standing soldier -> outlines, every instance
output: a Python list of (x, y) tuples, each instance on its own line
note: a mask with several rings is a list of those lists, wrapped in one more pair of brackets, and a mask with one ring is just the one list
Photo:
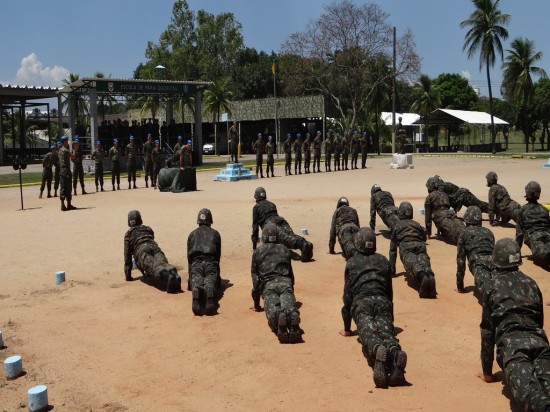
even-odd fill
[(256, 177), (258, 177), (258, 172), (260, 172), (260, 175), (262, 179), (263, 177), (263, 155), (264, 149), (262, 139), (262, 133), (258, 133), (257, 135), (257, 139), (254, 143), (252, 148), (256, 155)]
[(274, 224), (266, 224), (262, 232), (262, 246), (253, 251), (251, 268), (253, 305), (251, 309), (257, 312), (261, 312), (260, 297), (263, 297), (266, 317), (270, 328), (277, 336), (280, 343), (298, 343), (301, 339), (300, 318), (294, 293), (294, 277), (289, 249), (279, 242), (280, 232)]
[(495, 226), (499, 221), (500, 217), (500, 224), (505, 224), (511, 220), (516, 221), (518, 210), (519, 212), (520, 207), (519, 203), (511, 199), (505, 187), (497, 183), (499, 178), (495, 172), (491, 171), (486, 175), (487, 185), (490, 189), (488, 195), (488, 209), (489, 219), (491, 226)]
[(134, 137), (130, 136), (129, 140), (129, 144), (125, 147), (125, 154), (127, 158), (128, 185), (128, 189), (131, 189), (131, 184), (133, 181), (133, 188), (135, 189), (137, 188), (136, 183), (136, 168), (137, 170), (136, 161), (137, 151), (134, 142)]
[(525, 188), (525, 197), (528, 203), (521, 207), (517, 215), (516, 230), (516, 240), (521, 249), (523, 242), (531, 249), (535, 263), (547, 269), (550, 269), (550, 219), (548, 210), (538, 202), (541, 192), (541, 187), (539, 183), (535, 181), (530, 181)]
[(287, 138), (283, 144), (283, 151), (285, 154), (285, 175), (292, 175), (291, 171), (292, 155), (292, 148), (291, 135), (292, 134), (288, 133)]
[(325, 171), (327, 172), (331, 172), (331, 164), (333, 149), (333, 144), (331, 132), (327, 132), (327, 134), (326, 138), (324, 142), (325, 154)]
[(397, 207), (396, 208), (392, 194), (388, 191), (383, 191), (378, 184), (374, 184), (371, 188), (370, 215), (370, 223), (369, 225), (372, 230), (375, 230), (376, 220), (376, 213), (378, 213), (386, 226), (393, 230), (393, 228), (400, 220)]
[(392, 280), (389, 262), (383, 255), (376, 253), (376, 236), (370, 228), (362, 228), (354, 235), (354, 241), (356, 252), (346, 263), (342, 313), (344, 328), (339, 334), (346, 337), (352, 336), (351, 327), (352, 317), (356, 324), (360, 342), (363, 347), (363, 354), (373, 366), (373, 379), (376, 386), (382, 388), (405, 385), (406, 381), (404, 376), (407, 359), (406, 353), (402, 349), (396, 336), (393, 321), (393, 295)]
[(73, 183), (74, 195), (77, 196), (77, 183), (79, 179), (82, 191), (82, 195), (87, 194), (84, 187), (84, 180), (83, 159), (84, 155), (82, 149), (79, 144), (78, 135), (73, 142), (71, 157), (73, 164)]
[(443, 237), (448, 239), (451, 243), (456, 245), (460, 234), (464, 231), (465, 225), (456, 215), (454, 211), (450, 209), (450, 202), (448, 196), (438, 189), (438, 180), (432, 177), (427, 180), (426, 186), (429, 193), (425, 200), (424, 209), (425, 207), (425, 225), (428, 237), (432, 235), (432, 220)]
[(42, 198), (44, 189), (47, 185), (47, 198), (51, 198), (51, 189), (52, 177), (53, 173), (52, 172), (52, 168), (54, 164), (54, 159), (56, 146), (55, 144), (50, 147), (50, 152), (45, 155), (42, 161), (43, 167), (42, 179), (41, 184), (39, 198)]
[(457, 289), (458, 293), (464, 293), (464, 279), (466, 263), (466, 257), (468, 260), (468, 266), (470, 271), (474, 277), (474, 282), (481, 296), (485, 293), (484, 286), (491, 277), (491, 273), (494, 268), (492, 258), (495, 242), (494, 235), (489, 229), (482, 227), (482, 213), (479, 207), (475, 206), (469, 206), (464, 215), (464, 220), (466, 224), (466, 228), (459, 237), (457, 245), (457, 271), (456, 275)]
[(59, 153), (60, 148), (61, 149), (62, 145), (61, 141), (57, 141), (56, 144), (56, 148), (54, 152), (53, 160), (54, 172), (54, 196), (52, 197), (57, 197), (57, 193), (59, 188), (60, 180), (60, 174)]
[(413, 220), (413, 210), (412, 205), (408, 202), (402, 202), (399, 207), (398, 215), (400, 219), (393, 228), (390, 246), (389, 257), (392, 276), (396, 275), (396, 264), (397, 248), (399, 247), (400, 258), (408, 276), (416, 281), (419, 286), (419, 298), (437, 298), (435, 278), (427, 252), (426, 245), (426, 233), (419, 223)]
[(193, 166), (192, 153), (192, 140), (188, 140), (186, 146), (185, 144), (182, 148), (181, 146), (179, 157), (179, 164), (180, 168), (191, 167)]
[(97, 140), (96, 143), (96, 148), (92, 154), (91, 158), (96, 161), (95, 162), (94, 174), (95, 180), (96, 191), (97, 193), (99, 188), (98, 183), (100, 184), (101, 192), (104, 192), (103, 163), (104, 157), (104, 153), (101, 141)]
[(148, 188), (148, 181), (150, 175), (153, 182), (152, 174), (153, 176), (153, 164), (151, 156), (154, 146), (152, 139), (152, 135), (149, 133), (147, 136), (147, 140), (143, 146), (143, 155), (145, 174), (145, 180), (146, 188)]
[(351, 169), (357, 169), (358, 156), (359, 152), (359, 145), (360, 145), (358, 137), (358, 131), (354, 131), (350, 144), (351, 154)]
[(187, 242), (187, 252), (189, 279), (189, 283), (192, 293), (192, 310), (195, 316), (201, 316), (203, 308), (206, 315), (215, 315), (217, 308), (217, 298), (220, 291), (221, 283), (220, 271), (221, 243), (221, 236), (215, 229), (211, 228), (213, 221), (210, 209), (203, 208), (198, 212), (197, 223), (200, 226), (189, 234)]
[(272, 136), (268, 136), (268, 141), (266, 145), (265, 150), (267, 154), (266, 169), (267, 174), (267, 178), (269, 178), (269, 173), (271, 170), (271, 177), (274, 177), (274, 146), (272, 142)]
[(310, 133), (306, 133), (306, 138), (303, 143), (302, 149), (304, 156), (304, 173), (307, 174), (312, 173), (310, 172), (311, 154), (311, 142)]
[(112, 172), (111, 176), (113, 191), (115, 191), (115, 179), (117, 184), (117, 190), (120, 190), (120, 161), (121, 151), (118, 146), (118, 138), (113, 138), (113, 145), (109, 151), (109, 158), (112, 163)]
[(505, 238), (496, 242), (493, 254), (493, 258), (496, 269), (492, 277), (486, 284), (483, 300), (483, 309), (480, 327), (481, 333), (481, 353), (482, 375), (477, 375), (485, 382), (493, 382), (492, 370), (494, 358), (494, 349), (496, 344), (497, 362), (504, 372), (505, 381), (514, 399), (524, 411), (550, 411), (550, 349), (544, 327), (544, 316), (542, 294), (535, 281), (520, 271), (518, 267), (521, 263), (520, 247), (513, 239)]
[(230, 143), (230, 150), (231, 162), (234, 163), (238, 163), (238, 129), (237, 124), (238, 124), (237, 120), (234, 120), (232, 125), (229, 129), (228, 134), (228, 139)]
[(358, 215), (356, 210), (349, 206), (349, 200), (345, 197), (341, 197), (337, 203), (337, 207), (332, 218), (329, 239), (329, 254), (335, 254), (335, 242), (337, 237), (343, 255), (346, 260), (353, 256), (355, 249), (353, 241), (354, 234), (358, 231), (360, 227)]
[(334, 142), (334, 162), (335, 172), (336, 170), (340, 171), (340, 161), (342, 149), (341, 142), (340, 134), (336, 132), (336, 136)]
[(368, 140), (367, 133), (368, 132), (364, 131), (361, 138), (359, 140), (361, 152), (361, 159), (362, 169), (366, 169), (366, 165), (368, 146)]
[(343, 137), (342, 140), (341, 144), (342, 148), (342, 170), (349, 170), (348, 168), (349, 148), (349, 144), (348, 133), (346, 132)]
[(181, 135), (180, 134), (177, 138), (177, 142), (174, 147), (173, 157), (172, 158), (171, 167), (177, 167), (179, 164), (179, 160), (181, 148), (183, 147), (183, 139)]
[(313, 142), (313, 149), (314, 155), (313, 166), (313, 173), (316, 173), (315, 168), (316, 165), (317, 167), (317, 172), (321, 173), (320, 168), (320, 163), (322, 146), (323, 142), (322, 141), (321, 132), (317, 130), (317, 134)]
[(297, 132), (296, 139), (293, 145), (295, 156), (295, 174), (302, 174), (302, 143), (301, 134)]
[(162, 167), (162, 153), (160, 148), (160, 144), (159, 140), (155, 140), (155, 147), (152, 152), (151, 156), (151, 160), (153, 164), (152, 187), (156, 189), (158, 176)]
[[(72, 194), (71, 190), (72, 178), (72, 174), (70, 169), (71, 155), (69, 148), (68, 136), (63, 136), (61, 139), (62, 145), (59, 151), (60, 177), (60, 190), (61, 210), (64, 211), (77, 209), (72, 204)], [(67, 205), (65, 205), (65, 200), (67, 200)]]

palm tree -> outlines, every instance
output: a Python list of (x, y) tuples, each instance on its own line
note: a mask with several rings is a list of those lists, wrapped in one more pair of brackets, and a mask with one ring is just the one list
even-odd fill
[[(113, 96), (109, 95), (102, 95), (98, 98), (99, 102), (98, 106), (100, 110), (102, 121), (105, 121), (105, 115), (106, 109), (107, 107), (111, 108), (117, 101), (116, 100)], [(94, 75), (95, 78), (102, 79), (106, 78), (105, 74), (102, 72), (97, 71)], [(111, 78), (110, 74), (107, 78)]]
[[(425, 126), (427, 149), (429, 146), (428, 134), (429, 126), (429, 120), (431, 112), (441, 106), (441, 101), (439, 93), (434, 87), (430, 77), (426, 75), (421, 75), (418, 82), (415, 85), (416, 92), (420, 96), (412, 103), (410, 111), (418, 113), (424, 118)], [(437, 147), (437, 134), (434, 141), (434, 146)]]
[(520, 102), (523, 116), (523, 132), (525, 137), (526, 151), (529, 152), (529, 138), (530, 134), (528, 106), (532, 103), (534, 92), (534, 86), (531, 74), (539, 76), (543, 78), (548, 78), (544, 69), (533, 65), (542, 59), (542, 52), (535, 52), (534, 42), (528, 39), (516, 38), (511, 45), (511, 49), (507, 50), (508, 54), (503, 65), (503, 94), (507, 97), (513, 100)]
[[(74, 92), (69, 95), (67, 99), (62, 102), (62, 107), (64, 107), (64, 113), (68, 115), (69, 107), (73, 110), (76, 122), (84, 125), (87, 123), (85, 117), (88, 112), (88, 108), (86, 100), (83, 97), (83, 95)], [(79, 75), (74, 73), (70, 73), (68, 77), (62, 80), (62, 84), (65, 86), (68, 86), (79, 79)]]
[(480, 71), (485, 65), (486, 71), (489, 95), (489, 108), (491, 119), (491, 149), (493, 154), (496, 153), (495, 142), (496, 131), (494, 126), (493, 111), (493, 103), (490, 72), (490, 67), (495, 65), (497, 51), (502, 61), (503, 54), (502, 40), (508, 39), (508, 31), (504, 26), (508, 23), (510, 16), (501, 12), (498, 7), (500, 0), (472, 0), (475, 9), (469, 17), (460, 23), (460, 28), (469, 28), (466, 34), (463, 50), (467, 50), (469, 60), (472, 59), (479, 49), (480, 61)]
[(380, 154), (380, 133), (379, 122), (382, 108), (386, 103), (390, 101), (390, 93), (391, 89), (389, 84), (385, 81), (374, 82), (373, 86), (372, 86), (368, 101), (370, 108), (374, 111), (375, 129), (375, 137), (373, 140), (373, 144), (378, 154)]
[(223, 111), (229, 112), (231, 99), (233, 98), (233, 92), (226, 89), (226, 81), (219, 80), (214, 82), (204, 91), (204, 104), (208, 111), (212, 113), (215, 132), (216, 154), (217, 156), (219, 153), (218, 146), (218, 138), (217, 127), (220, 113)]

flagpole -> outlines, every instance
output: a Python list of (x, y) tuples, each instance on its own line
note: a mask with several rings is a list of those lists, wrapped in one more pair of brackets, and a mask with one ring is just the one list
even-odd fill
[(276, 90), (276, 67), (274, 61), (272, 65), (273, 83), (274, 98), (275, 110), (275, 139), (277, 147), (277, 151), (276, 153), (277, 159), (279, 158), (280, 146), (278, 128), (278, 114)]

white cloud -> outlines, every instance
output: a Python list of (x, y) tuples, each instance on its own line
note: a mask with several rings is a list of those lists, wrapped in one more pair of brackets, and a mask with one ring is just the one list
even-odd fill
[(462, 78), (463, 76), (466, 80), (470, 81), (471, 80), (471, 76), (470, 71), (466, 70), (465, 70), (461, 71)]
[(69, 75), (70, 71), (63, 67), (56, 65), (52, 67), (43, 67), (43, 65), (35, 53), (32, 53), (21, 60), (21, 65), (17, 72), (15, 79), (15, 84), (20, 85), (52, 87), (60, 87), (61, 81)]

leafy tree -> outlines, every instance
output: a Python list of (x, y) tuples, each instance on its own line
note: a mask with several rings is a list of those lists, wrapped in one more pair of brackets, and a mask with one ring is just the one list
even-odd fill
[(373, 111), (374, 119), (374, 135), (373, 144), (379, 155), (380, 153), (380, 119), (382, 108), (386, 103), (390, 101), (391, 89), (391, 85), (388, 81), (382, 82), (377, 81), (387, 69), (387, 63), (382, 59), (373, 60), (373, 66), (371, 72), (372, 92), (369, 97), (369, 109)]
[(433, 86), (439, 93), (441, 100), (441, 107), (449, 109), (464, 110), (475, 110), (479, 99), (476, 92), (469, 84), (468, 80), (458, 74), (443, 73), (433, 80)]
[[(277, 56), (274, 52), (269, 55), (263, 51), (259, 52), (255, 49), (246, 47), (238, 51), (236, 58), (236, 64), (230, 74), (228, 88), (234, 92), (234, 97), (236, 100), (257, 98), (265, 98), (273, 95), (273, 83), (272, 64), (277, 60)], [(277, 89), (277, 95), (280, 96), (279, 90), (281, 90), (280, 85)]]
[[(411, 111), (419, 114), (424, 117), (425, 122), (426, 138), (428, 139), (430, 113), (441, 106), (441, 102), (438, 90), (433, 87), (433, 83), (429, 76), (425, 75), (421, 75), (415, 87), (416, 94), (420, 96), (413, 103), (411, 107)], [(434, 146), (437, 147), (437, 134), (434, 140)]]
[(510, 99), (519, 103), (522, 120), (520, 128), (523, 132), (527, 151), (529, 150), (529, 139), (533, 132), (532, 128), (533, 118), (530, 106), (532, 102), (534, 93), (534, 85), (531, 74), (537, 75), (543, 78), (548, 78), (545, 70), (534, 65), (542, 58), (542, 52), (535, 52), (534, 42), (527, 39), (517, 38), (512, 41), (511, 49), (507, 50), (508, 54), (503, 65), (503, 84), (502, 89), (505, 96)]
[[(83, 125), (87, 124), (88, 105), (82, 94), (74, 92), (69, 95), (69, 97), (62, 101), (62, 111), (64, 107), (64, 113), (68, 115), (69, 107), (72, 107), (76, 121)], [(70, 73), (67, 78), (62, 80), (63, 86), (67, 86), (76, 81), (79, 80), (79, 74)], [(70, 125), (71, 127), (75, 125)]]
[(218, 142), (218, 124), (221, 111), (230, 112), (230, 102), (234, 93), (226, 89), (226, 82), (222, 81), (215, 81), (205, 90), (203, 103), (207, 109), (213, 116), (212, 120), (215, 130), (216, 154), (218, 154), (219, 147)]
[(493, 117), (493, 92), (491, 86), (491, 77), (490, 68), (495, 65), (497, 52), (502, 60), (504, 53), (502, 47), (502, 40), (508, 39), (508, 30), (504, 27), (508, 22), (510, 15), (502, 13), (498, 8), (500, 0), (472, 0), (475, 9), (470, 16), (460, 24), (460, 28), (469, 28), (464, 39), (464, 45), (461, 50), (468, 50), (468, 59), (473, 58), (479, 50), (479, 71), (485, 66), (487, 74), (487, 85), (489, 88), (489, 112), (491, 115), (491, 151), (496, 154), (495, 141), (496, 132)]
[(342, 119), (346, 118), (347, 111), (351, 110), (351, 116), (346, 128), (354, 128), (358, 117), (366, 107), (370, 97), (379, 82), (385, 82), (395, 76), (405, 78), (418, 72), (420, 61), (415, 51), (415, 46), (412, 33), (408, 30), (399, 39), (397, 47), (397, 61), (395, 74), (391, 67), (387, 67), (373, 83), (372, 78), (372, 60), (383, 56), (391, 62), (393, 38), (392, 28), (388, 22), (388, 15), (376, 3), (357, 5), (350, 0), (342, 1), (324, 5), (324, 11), (319, 18), (308, 25), (305, 31), (292, 34), (283, 44), (280, 57), (281, 75), (288, 94), (320, 93), (327, 97), (340, 113)]
[[(98, 99), (98, 108), (101, 115), (102, 121), (105, 121), (105, 116), (106, 112), (110, 112), (112, 108), (117, 102), (115, 98), (110, 95), (100, 95)], [(106, 78), (105, 73), (97, 71), (94, 75), (95, 78), (102, 79)], [(111, 78), (110, 74), (107, 78)]]
[(533, 108), (537, 118), (542, 123), (541, 149), (544, 150), (544, 142), (547, 142), (546, 150), (550, 150), (550, 132), (549, 128), (550, 120), (550, 79), (546, 78), (541, 78), (535, 85), (533, 101)]

